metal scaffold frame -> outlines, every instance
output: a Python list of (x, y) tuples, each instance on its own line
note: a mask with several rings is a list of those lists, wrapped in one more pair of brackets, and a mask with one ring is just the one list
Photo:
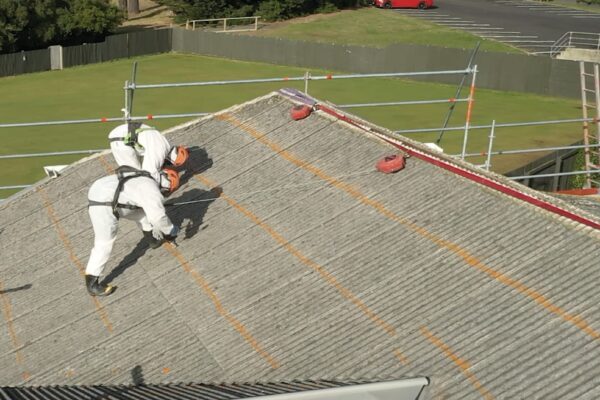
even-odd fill
[[(457, 93), (456, 98), (372, 103), (363, 103), (340, 105), (339, 108), (349, 108), (433, 104), (446, 103), (450, 104), (449, 116), (451, 114), (455, 104), (459, 102), (466, 102), (471, 106), (473, 98), (458, 98), (465, 77), (475, 71), (477, 66), (471, 68), (472, 57), (468, 67), (462, 70), (421, 71), (415, 72), (387, 73), (361, 74), (342, 74), (338, 75), (330, 74), (313, 76), (308, 71), (301, 77), (268, 78), (256, 79), (188, 82), (178, 83), (146, 84), (136, 84), (137, 68), (137, 62), (133, 63), (131, 79), (126, 81), (124, 87), (124, 100), (123, 117), (105, 117), (88, 119), (14, 123), (0, 123), (0, 128), (11, 128), (39, 126), (116, 122), (123, 122), (175, 118), (198, 117), (208, 115), (208, 112), (177, 114), (167, 114), (159, 115), (149, 114), (145, 116), (132, 116), (135, 89), (149, 89), (205, 86), (246, 84), (279, 82), (304, 81), (304, 93), (308, 93), (309, 81), (341, 79), (376, 78), (391, 77), (417, 77), (456, 74), (464, 75)], [(84, 154), (91, 154), (104, 151), (102, 148), (98, 150), (84, 150), (5, 155), (0, 155), (0, 159), (7, 159)], [(0, 186), (0, 190), (25, 188), (31, 185)]]
[[(489, 171), (491, 165), (491, 156), (533, 152), (542, 152), (581, 148), (588, 152), (591, 147), (596, 149), (600, 146), (588, 143), (581, 146), (569, 146), (493, 151), (493, 142), (496, 129), (500, 128), (584, 122), (584, 126), (589, 122), (599, 123), (598, 119), (585, 117), (578, 119), (498, 123), (494, 120), (491, 125), (471, 125), (471, 119), (476, 85), (477, 65), (473, 65), (473, 60), (478, 48), (478, 45), (472, 52), (467, 68), (460, 70), (448, 70), (393, 73), (325, 75), (312, 76), (309, 71), (299, 77), (292, 77), (234, 80), (147, 84), (136, 84), (137, 62), (133, 63), (131, 79), (125, 81), (123, 117), (106, 117), (89, 119), (0, 124), (0, 128), (7, 128), (74, 124), (139, 121), (159, 119), (200, 117), (210, 114), (206, 112), (136, 116), (132, 116), (133, 102), (136, 89), (150, 89), (262, 83), (300, 81), (304, 81), (304, 92), (308, 94), (309, 82), (321, 80), (396, 77), (417, 77), (452, 74), (462, 74), (462, 79), (453, 98), (443, 99), (345, 104), (338, 105), (339, 108), (347, 108), (433, 104), (446, 103), (451, 104), (442, 128), (409, 129), (393, 131), (398, 134), (406, 134), (440, 132), (436, 144), (440, 142), (445, 131), (463, 131), (463, 144), (461, 153), (454, 156), (461, 158), (486, 156), (486, 161), (481, 167)], [(490, 129), (489, 139), (487, 152), (471, 153), (466, 152), (469, 131), (476, 129)], [(104, 151), (103, 148), (93, 150), (81, 150), (22, 154), (0, 155), (0, 159), (8, 159), (34, 157), (91, 154)], [(448, 123), (455, 106), (458, 102), (467, 102), (466, 120), (464, 126), (449, 127)], [(460, 94), (466, 79), (471, 74), (471, 80), (468, 98), (460, 98)], [(588, 174), (598, 172), (587, 169), (587, 171), (577, 171), (572, 173), (546, 174), (544, 176)], [(0, 190), (7, 189), (25, 188), (31, 185), (15, 185), (11, 186), (0, 186)], [(543, 177), (540, 175), (509, 177), (516, 180), (534, 177)]]
[[(591, 188), (593, 182), (592, 178), (593, 170), (600, 169), (600, 153), (597, 148), (591, 152), (591, 145), (596, 144), (600, 144), (600, 69), (599, 64), (593, 64), (593, 73), (586, 72), (586, 63), (580, 60), (580, 75), (581, 89), (583, 124), (583, 142), (587, 147), (584, 152), (584, 157), (585, 169), (587, 172), (584, 188)], [(590, 131), (588, 109), (595, 110), (595, 117), (591, 119), (596, 128), (596, 133), (594, 136)], [(588, 82), (590, 78), (593, 80), (593, 89), (589, 89)], [(590, 102), (588, 99), (588, 94), (594, 95), (594, 99)]]

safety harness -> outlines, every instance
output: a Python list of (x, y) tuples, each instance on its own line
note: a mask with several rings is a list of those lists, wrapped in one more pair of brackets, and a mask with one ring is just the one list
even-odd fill
[(142, 128), (140, 123), (130, 123), (128, 127), (127, 135), (120, 137), (109, 138), (109, 142), (117, 142), (122, 141), (125, 145), (139, 148), (143, 149), (143, 147), (138, 141), (139, 134), (145, 131), (153, 129), (151, 128)]
[[(100, 202), (92, 200), (89, 200), (89, 206), (107, 206), (111, 207), (114, 216), (118, 219), (120, 218), (118, 211), (119, 208), (134, 210), (142, 208), (138, 206), (120, 203), (118, 201), (121, 192), (122, 192), (124, 185), (128, 180), (139, 177), (146, 177), (153, 179), (151, 174), (149, 172), (140, 170), (129, 166), (121, 166), (116, 169), (116, 174), (118, 178), (118, 184), (111, 202)], [(130, 174), (126, 176), (125, 174)]]

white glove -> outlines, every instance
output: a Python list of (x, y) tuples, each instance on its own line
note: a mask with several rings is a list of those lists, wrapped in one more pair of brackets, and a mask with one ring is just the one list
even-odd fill
[(155, 228), (152, 230), (152, 234), (155, 239), (159, 241), (174, 241), (176, 238), (179, 232), (179, 227), (175, 225), (173, 225), (173, 227), (169, 233), (167, 234), (163, 233), (161, 230)]
[(156, 228), (153, 228), (152, 231), (152, 235), (157, 241), (161, 241), (164, 239), (164, 235), (162, 231)]

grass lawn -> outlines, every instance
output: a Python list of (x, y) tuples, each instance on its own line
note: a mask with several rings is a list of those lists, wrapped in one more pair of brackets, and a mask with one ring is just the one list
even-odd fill
[[(9, 123), (113, 117), (120, 117), (124, 101), (123, 83), (130, 78), (133, 58), (63, 70), (0, 78), (0, 123)], [(304, 69), (180, 54), (164, 54), (139, 58), (137, 84), (302, 76)], [(283, 82), (279, 83), (139, 90), (135, 94), (134, 115), (212, 112), (258, 97), (281, 87), (303, 88), (303, 82)], [(393, 79), (368, 79), (314, 81), (309, 83), (309, 93), (317, 98), (340, 104), (428, 99), (448, 99), (455, 95), (456, 86)], [(0, 128), (3, 144), (0, 155), (43, 152), (108, 148), (107, 133), (118, 123), (95, 123), (91, 124), (12, 128)], [(577, 101), (479, 89), (475, 95), (472, 124), (489, 124), (494, 118), (497, 123), (572, 118), (580, 118), (580, 106)], [(349, 111), (374, 123), (395, 130), (442, 126), (449, 104), (433, 105), (358, 108)], [(496, 149), (530, 148), (569, 144), (581, 139), (580, 124), (568, 125), (550, 125), (543, 127), (509, 128), (496, 130)], [(84, 156), (62, 156), (37, 158), (0, 159), (0, 186), (28, 184), (44, 177), (42, 166), (70, 163)], [(495, 157), (492, 162), (495, 170), (505, 172), (541, 156), (537, 154)], [(462, 141), (462, 132), (447, 132), (440, 145), (450, 154), (459, 153)], [(468, 152), (481, 152), (487, 149), (487, 131), (471, 131)], [(467, 107), (459, 102), (450, 125), (463, 126)], [(186, 122), (182, 119), (155, 120), (151, 123), (161, 129)], [(437, 134), (411, 134), (412, 139), (431, 142)], [(5, 198), (17, 190), (0, 190), (0, 198)], [(334, 71), (310, 70), (313, 75)]]
[(327, 14), (318, 14), (283, 22), (270, 24), (255, 32), (245, 33), (252, 35), (321, 42), (382, 47), (396, 43), (412, 44), (471, 49), (475, 47), (477, 42), (481, 41), (481, 50), (511, 53), (525, 53), (521, 50), (499, 42), (479, 37), (464, 31), (439, 25), (423, 20), (402, 15), (396, 12), (372, 7), (353, 10), (348, 10)]

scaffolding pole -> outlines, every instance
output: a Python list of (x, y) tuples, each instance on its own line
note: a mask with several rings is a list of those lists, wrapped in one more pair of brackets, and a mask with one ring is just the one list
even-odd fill
[[(582, 107), (582, 115), (584, 119), (583, 126), (583, 141), (585, 145), (589, 145), (595, 142), (596, 144), (600, 143), (600, 73), (598, 64), (593, 64), (593, 73), (586, 72), (585, 62), (580, 60), (580, 79)], [(600, 163), (600, 153), (597, 151), (593, 153), (587, 147), (584, 153), (585, 170), (588, 171), (598, 168)], [(590, 132), (588, 109), (593, 109), (595, 112), (595, 116), (592, 121), (596, 128), (596, 136), (592, 135)], [(591, 174), (589, 171), (585, 178), (584, 188), (591, 188), (593, 183)], [(589, 89), (587, 83), (588, 78), (593, 78), (593, 89)], [(594, 94), (594, 101), (590, 104), (588, 101), (588, 93)]]
[[(506, 123), (497, 123), (494, 127), (499, 128), (514, 127), (529, 126), (546, 125), (555, 124), (576, 123), (584, 121), (596, 121), (592, 118), (582, 119), (584, 118), (577, 118), (575, 119), (553, 120), (524, 122)], [(409, 129), (392, 131), (396, 134), (428, 133), (439, 131), (440, 128), (422, 128), (420, 129)], [(482, 129), (490, 129), (492, 125), (470, 125), (469, 130)], [(458, 126), (456, 127), (450, 127), (445, 130), (449, 131), (464, 131), (466, 126)]]
[[(538, 152), (544, 152), (564, 150), (572, 150), (590, 148), (599, 148), (600, 150), (600, 145), (592, 145), (588, 146), (584, 145), (572, 145), (570, 146), (544, 147), (542, 148), (533, 148), (513, 150), (500, 150), (489, 153), (484, 152), (478, 153), (469, 153), (465, 154), (465, 157), (476, 157), (487, 156), (488, 154), (497, 155), (503, 155), (518, 154)], [(459, 158), (460, 154), (452, 155)]]
[(391, 102), (369, 103), (361, 103), (353, 104), (337, 105), (338, 108), (349, 108), (368, 107), (383, 106), (406, 105), (416, 105), (433, 104), (446, 103), (467, 102), (469, 98), (456, 99), (455, 97), (450, 99), (424, 100), (407, 101)]
[(473, 69), (472, 79), (471, 83), (468, 103), (467, 108), (467, 112), (464, 132), (462, 154), (461, 158), (464, 160), (465, 156), (468, 138), (469, 128), (472, 112), (472, 108), (474, 100), (475, 87), (477, 71), (477, 65), (475, 65)]
[(594, 170), (590, 171), (578, 171), (566, 172), (556, 173), (542, 174), (530, 175), (518, 176), (514, 176), (506, 177), (512, 180), (518, 180), (523, 179), (534, 178), (532, 179), (539, 178), (552, 177), (569, 176), (578, 175), (590, 173), (600, 173), (600, 170)]
[[(451, 104), (437, 139), (435, 142), (435, 144), (439, 145), (453, 113), (456, 104)], [(470, 56), (467, 67), (467, 70), (471, 69), (473, 62), (478, 51), (481, 43), (481, 41), (478, 41)], [(459, 98), (466, 79), (468, 73), (465, 72), (462, 77), (456, 92), (454, 98)]]
[[(234, 80), (220, 81), (207, 81), (157, 84), (136, 84), (128, 83), (125, 84), (133, 89), (146, 89), (165, 88), (221, 85), (238, 84), (261, 83), (297, 81), (304, 81), (307, 79), (306, 75), (299, 77), (267, 78), (257, 79)], [(392, 73), (352, 74), (342, 75), (336, 75), (330, 74), (318, 76), (309, 75), (307, 80), (323, 80), (346, 79), (371, 78), (395, 77), (430, 76), (440, 75), (472, 73), (473, 69), (451, 70)]]
[(485, 164), (485, 169), (489, 171), (491, 167), (491, 163), (492, 149), (494, 137), (495, 125), (495, 120), (493, 120), (492, 123), (492, 127), (490, 131), (488, 149), (487, 156)]
[[(587, 120), (588, 116), (587, 106), (586, 79), (585, 63), (581, 60), (579, 64), (580, 68), (580, 84), (582, 105), (583, 129), (583, 141), (586, 148), (584, 151), (584, 158), (585, 170), (589, 172), (590, 166), (590, 153), (587, 147), (590, 143), (589, 138), (589, 128)], [(585, 179), (584, 188), (591, 188), (591, 175), (587, 172)]]

